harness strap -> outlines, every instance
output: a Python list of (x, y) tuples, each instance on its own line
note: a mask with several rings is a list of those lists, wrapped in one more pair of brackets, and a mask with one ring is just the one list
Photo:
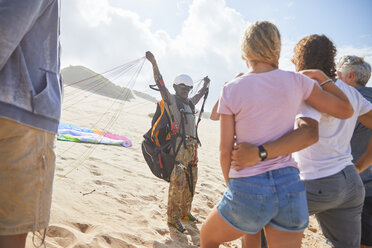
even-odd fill
[(193, 177), (192, 168), (192, 164), (190, 163), (187, 168), (184, 169), (186, 177), (186, 178), (189, 188), (192, 198), (194, 196), (193, 183)]
[(181, 121), (182, 135), (181, 133), (182, 137), (182, 142), (184, 146), (185, 150), (186, 148), (186, 142), (185, 127), (185, 119), (184, 112), (182, 111), (180, 111), (181, 115)]
[(202, 114), (204, 111), (204, 109), (205, 103), (209, 93), (209, 87), (207, 87), (205, 91), (204, 97), (201, 109), (199, 115), (198, 120), (196, 126), (196, 135), (198, 144), (201, 146), (201, 143), (199, 139), (198, 132), (198, 124), (199, 124), (201, 120)]

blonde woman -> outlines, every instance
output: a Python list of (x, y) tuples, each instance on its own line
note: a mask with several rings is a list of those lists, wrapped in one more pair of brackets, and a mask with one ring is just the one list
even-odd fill
[[(266, 21), (255, 23), (246, 30), (242, 43), (242, 49), (243, 57), (250, 71), (225, 85), (223, 89), (218, 110), (220, 117), (221, 130), (220, 147), (220, 161), (222, 172), (228, 188), (219, 204), (210, 213), (201, 229), (201, 248), (218, 247), (221, 243), (237, 239), (245, 234), (255, 236), (264, 227), (269, 247), (300, 247), (303, 230), (308, 226), (308, 213), (305, 188), (300, 180), (296, 162), (289, 156), (283, 156), (273, 159), (266, 159), (268, 155), (262, 144), (276, 139), (293, 130), (296, 115), (304, 101), (321, 111), (339, 118), (348, 118), (353, 114), (353, 110), (346, 96), (335, 86), (329, 83), (326, 91), (317, 86), (315, 81), (299, 73), (285, 71), (278, 69), (278, 63), (281, 45), (280, 34), (275, 25)], [(231, 153), (235, 143), (247, 142), (256, 145), (261, 161), (249, 167), (239, 170), (231, 166)], [(320, 71), (309, 73), (320, 83), (328, 82), (329, 78)], [(300, 147), (304, 145), (295, 143), (287, 145)], [(255, 244), (259, 248), (259, 238)], [(237, 138), (234, 142), (234, 133)]]

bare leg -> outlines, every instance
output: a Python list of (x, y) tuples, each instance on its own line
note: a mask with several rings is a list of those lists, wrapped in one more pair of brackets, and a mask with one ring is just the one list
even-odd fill
[(303, 231), (301, 232), (288, 232), (280, 230), (277, 229), (270, 226), (265, 226), (265, 228), (264, 228), (267, 241), (268, 247), (273, 248), (300, 248), (303, 235)]
[(206, 220), (201, 229), (200, 236), (201, 248), (216, 248), (222, 243), (230, 241), (237, 239), (245, 234), (245, 233), (238, 230), (234, 228), (223, 220), (215, 207), (208, 216)]
[(13, 235), (1, 236), (0, 237), (0, 247), (4, 247), (21, 248), (25, 248), (26, 242), (27, 233), (23, 234)]
[(255, 234), (245, 234), (242, 239), (242, 248), (260, 248), (261, 246), (261, 231)]

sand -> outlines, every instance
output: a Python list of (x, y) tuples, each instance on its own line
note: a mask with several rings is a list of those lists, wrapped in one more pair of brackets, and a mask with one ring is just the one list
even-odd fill
[[(143, 134), (149, 129), (151, 120), (148, 114), (155, 111), (155, 104), (140, 98), (127, 102), (123, 102), (68, 87), (65, 89), (62, 119), (64, 123), (77, 125), (82, 127), (100, 129), (127, 136), (134, 143), (132, 148), (103, 145), (88, 144), (60, 141), (56, 142), (57, 160), (50, 225), (46, 235), (46, 247), (82, 248), (93, 247), (199, 247), (200, 241), (199, 235), (201, 224), (183, 222), (188, 232), (182, 235), (166, 224), (166, 214), (168, 183), (153, 176), (143, 158), (140, 146)], [(199, 177), (194, 198), (192, 212), (203, 222), (210, 211), (220, 200), (225, 188), (218, 160), (219, 124), (210, 120), (203, 119), (199, 128), (199, 134), (202, 144), (199, 150)], [(305, 232), (302, 247), (328, 247), (315, 220), (311, 216), (311, 223)], [(240, 240), (226, 243), (220, 247), (240, 247)], [(32, 247), (32, 234), (28, 236), (27, 247)]]

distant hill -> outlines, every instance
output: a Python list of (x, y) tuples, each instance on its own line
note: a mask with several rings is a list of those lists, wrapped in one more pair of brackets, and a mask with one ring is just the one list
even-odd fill
[[(68, 84), (77, 83), (70, 86), (94, 93), (100, 95), (121, 100), (127, 101), (134, 98), (134, 97), (130, 89), (116, 85), (109, 80), (103, 76), (85, 67), (81, 66), (70, 66), (65, 68), (61, 71), (63, 82), (64, 84)], [(88, 79), (87, 80), (80, 82), (79, 81), (84, 79)]]
[[(136, 96), (152, 102), (157, 102), (156, 98), (145, 93), (140, 92), (135, 90), (131, 91), (130, 89), (123, 87), (117, 85), (113, 83), (108, 79), (101, 75), (83, 66), (70, 66), (65, 68), (61, 71), (64, 84), (72, 84), (71, 87), (77, 88), (97, 94), (116, 99), (124, 100), (127, 101), (134, 98)], [(83, 80), (89, 78), (91, 79), (80, 82), (79, 81)]]
[(139, 91), (133, 90), (133, 92), (135, 95), (136, 96), (147, 100), (152, 102), (157, 103), (158, 101), (155, 97), (151, 96), (150, 95)]

